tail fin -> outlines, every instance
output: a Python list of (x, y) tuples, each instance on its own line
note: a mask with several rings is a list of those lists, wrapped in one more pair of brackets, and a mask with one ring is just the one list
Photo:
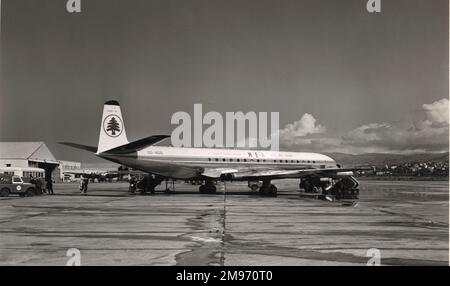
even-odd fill
[(129, 143), (126, 134), (120, 107), (119, 103), (113, 100), (111, 101), (107, 101), (104, 105), (103, 113), (98, 145), (97, 154), (110, 150)]
[(68, 142), (58, 142), (61, 144), (75, 148), (89, 151), (97, 154), (98, 155), (105, 152), (112, 154), (125, 154), (137, 151), (144, 148), (155, 144), (171, 136), (167, 135), (155, 135), (131, 142), (128, 141), (126, 134), (120, 107), (119, 103), (116, 101), (107, 101), (104, 106), (99, 138), (98, 147), (90, 146)]

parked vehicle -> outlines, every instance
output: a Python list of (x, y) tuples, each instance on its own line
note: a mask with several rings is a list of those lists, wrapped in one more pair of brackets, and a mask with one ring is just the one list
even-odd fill
[(30, 183), (24, 182), (23, 178), (19, 176), (15, 175), (4, 174), (0, 174), (0, 197), (6, 197), (12, 194), (18, 194), (21, 196), (31, 196), (36, 195), (36, 191), (34, 185)]

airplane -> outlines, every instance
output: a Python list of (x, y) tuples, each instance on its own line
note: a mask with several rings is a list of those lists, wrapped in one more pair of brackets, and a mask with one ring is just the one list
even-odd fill
[(160, 178), (159, 184), (163, 179), (200, 180), (204, 182), (199, 188), (200, 193), (216, 193), (215, 181), (236, 181), (261, 182), (258, 190), (261, 195), (272, 196), (277, 196), (277, 188), (271, 181), (282, 179), (295, 178), (300, 180), (299, 187), (307, 193), (318, 194), (330, 201), (337, 200), (357, 200), (359, 195), (359, 182), (355, 179), (353, 171), (364, 170), (366, 168), (343, 168), (328, 156), (317, 153), (291, 152), (212, 148), (196, 148), (161, 146), (154, 145), (170, 137), (169, 135), (154, 135), (135, 141), (130, 142), (127, 137), (120, 106), (116, 100), (109, 100), (104, 105), (100, 133), (97, 147), (68, 142), (59, 142), (61, 144), (95, 153), (98, 157), (151, 174), (150, 180), (151, 192), (158, 183), (156, 178)]

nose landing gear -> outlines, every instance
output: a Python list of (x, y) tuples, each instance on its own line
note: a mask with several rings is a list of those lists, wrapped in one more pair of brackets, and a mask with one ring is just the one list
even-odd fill
[(143, 179), (137, 182), (136, 185), (137, 189), (139, 189), (141, 195), (144, 195), (149, 193), (154, 195), (155, 191), (155, 187), (159, 185), (163, 180), (161, 177), (154, 175), (145, 175)]

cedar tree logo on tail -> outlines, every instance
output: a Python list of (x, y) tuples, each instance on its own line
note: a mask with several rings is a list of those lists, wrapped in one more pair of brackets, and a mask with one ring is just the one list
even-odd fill
[(118, 116), (113, 114), (106, 117), (103, 123), (103, 127), (106, 134), (111, 137), (116, 137), (120, 135), (122, 131), (122, 120)]

